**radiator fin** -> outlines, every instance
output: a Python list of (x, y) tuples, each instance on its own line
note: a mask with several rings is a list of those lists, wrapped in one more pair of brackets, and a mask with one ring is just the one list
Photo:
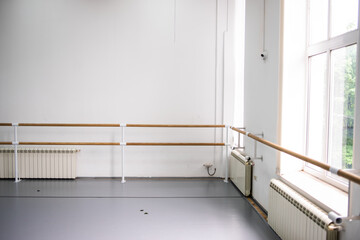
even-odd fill
[[(79, 149), (46, 148), (18, 148), (19, 177), (22, 178), (54, 179), (72, 179), (76, 178), (76, 167), (77, 153)], [(15, 174), (14, 149), (10, 148), (0, 148), (0, 178), (14, 178)]]
[(332, 221), (328, 218), (327, 213), (308, 200), (285, 184), (278, 180), (272, 179), (270, 185), (268, 220), (270, 225), (282, 239), (325, 239), (323, 240), (337, 239), (339, 232), (328, 227), (333, 225)]
[(249, 196), (251, 193), (251, 169), (252, 167), (250, 162), (242, 160), (240, 156), (238, 155), (243, 154), (237, 150), (233, 150), (231, 154), (230, 159), (230, 178), (231, 180), (235, 185), (244, 195), (245, 196)]

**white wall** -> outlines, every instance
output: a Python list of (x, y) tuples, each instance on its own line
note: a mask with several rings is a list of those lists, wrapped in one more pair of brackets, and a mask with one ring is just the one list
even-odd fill
[[(224, 49), (231, 52), (231, 42), (224, 45), (223, 33), (226, 29), (227, 0), (106, 0), (102, 1), (86, 0), (18, 0), (0, 1), (0, 122), (138, 123), (221, 124), (224, 120), (224, 104), (233, 100), (223, 98), (225, 79), (231, 87), (232, 75), (223, 71)], [(202, 163), (213, 162), (218, 169), (217, 176), (223, 176), (221, 165), (222, 149), (210, 147), (126, 147), (126, 176), (208, 176)], [(121, 141), (121, 129), (95, 129), (19, 128), (19, 141)], [(82, 177), (91, 176), (121, 176), (121, 151), (119, 147), (81, 147), (78, 165), (78, 175)], [(126, 141), (172, 141), (205, 142), (222, 141), (222, 131), (210, 129), (126, 129)], [(11, 129), (2, 127), (0, 131), (0, 141), (12, 140)]]
[[(245, 107), (244, 116), (244, 121), (247, 131), (256, 134), (264, 132), (264, 138), (274, 143), (278, 142), (277, 130), (278, 112), (278, 88), (279, 66), (279, 40), (280, 12), (280, 0), (267, 0), (265, 12), (265, 48), (268, 53), (268, 58), (264, 61), (260, 56), (262, 49), (262, 44), (263, 4), (263, 0), (246, 1), (245, 52), (244, 103)], [(255, 160), (255, 165), (253, 169), (253, 176), (252, 195), (266, 210), (268, 206), (268, 196), (270, 179), (276, 177), (276, 151), (258, 143), (258, 155), (263, 155), (263, 161)], [(254, 156), (254, 140), (245, 137), (245, 143), (246, 151), (250, 156)]]

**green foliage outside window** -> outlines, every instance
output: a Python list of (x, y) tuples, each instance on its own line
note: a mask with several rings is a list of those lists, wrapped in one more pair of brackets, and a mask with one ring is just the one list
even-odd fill
[(343, 137), (344, 141), (343, 150), (343, 156), (342, 167), (346, 169), (352, 168), (353, 150), (353, 133), (354, 123), (355, 95), (356, 73), (356, 48), (349, 48), (350, 52), (347, 54), (347, 58), (345, 64), (345, 81), (344, 92), (345, 90), (344, 97), (344, 110)]

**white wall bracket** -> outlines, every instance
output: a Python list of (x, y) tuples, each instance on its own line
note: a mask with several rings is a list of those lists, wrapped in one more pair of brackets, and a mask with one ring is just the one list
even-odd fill
[[(263, 161), (263, 157), (262, 155), (258, 156), (257, 153), (257, 141), (255, 141), (254, 146), (254, 158), (253, 156), (252, 160), (259, 160)], [(264, 134), (263, 132), (259, 134), (254, 134), (254, 135), (259, 137), (264, 138)]]
[[(233, 149), (242, 149), (243, 151), (245, 150), (245, 146), (243, 145), (241, 145), (241, 134), (238, 132), (237, 146), (234, 146)], [(241, 130), (244, 130), (245, 132), (246, 128), (244, 127), (234, 127)]]

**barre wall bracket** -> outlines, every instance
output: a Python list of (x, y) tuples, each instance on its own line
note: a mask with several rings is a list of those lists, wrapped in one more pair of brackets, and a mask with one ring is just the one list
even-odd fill
[[(252, 160), (259, 160), (263, 161), (263, 157), (262, 155), (258, 156), (257, 153), (257, 142), (255, 139), (254, 148), (254, 158), (253, 156)], [(259, 137), (264, 138), (264, 134), (263, 132), (259, 134), (254, 134), (254, 135)]]

